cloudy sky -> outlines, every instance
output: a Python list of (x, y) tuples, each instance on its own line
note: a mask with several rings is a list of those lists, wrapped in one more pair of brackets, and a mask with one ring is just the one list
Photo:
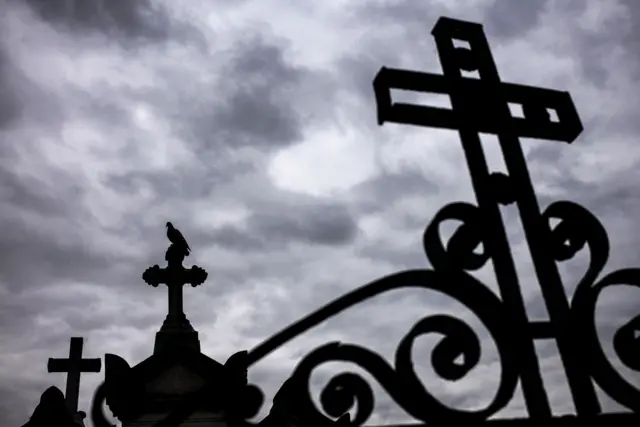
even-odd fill
[[(185, 310), (200, 334), (203, 352), (223, 363), (231, 353), (252, 347), (310, 311), (378, 277), (404, 269), (429, 267), (421, 246), (422, 233), (431, 218), (446, 202), (475, 200), (456, 133), (394, 125), (377, 126), (372, 80), (381, 66), (441, 72), (430, 31), (440, 15), (484, 23), (503, 80), (570, 91), (586, 128), (573, 145), (543, 141), (523, 141), (541, 205), (560, 199), (575, 200), (594, 212), (609, 230), (612, 250), (608, 269), (640, 265), (638, 228), (640, 163), (639, 133), (640, 9), (634, 0), (585, 1), (439, 0), (312, 1), (0, 0), (0, 353), (0, 425), (17, 426), (27, 421), (44, 389), (53, 384), (64, 390), (64, 374), (47, 374), (47, 358), (67, 356), (70, 336), (84, 336), (86, 357), (115, 353), (136, 364), (151, 354), (154, 336), (166, 314), (166, 289), (147, 286), (140, 278), (146, 267), (164, 261), (164, 223), (169, 220), (182, 230), (194, 251), (188, 261), (206, 268), (210, 278), (201, 288), (185, 290)], [(460, 303), (428, 291), (399, 290), (354, 307), (283, 346), (256, 365), (249, 378), (261, 386), (269, 399), (305, 353), (324, 342), (337, 340), (364, 345), (392, 359), (397, 343), (417, 320), (430, 313), (456, 313), (478, 323)], [(494, 344), (486, 339), (481, 364), (462, 381), (449, 383), (436, 378), (428, 360), (436, 338), (420, 338), (414, 353), (423, 380), (446, 404), (479, 409), (492, 398), (499, 370)], [(544, 319), (546, 315), (514, 207), (504, 211), (531, 319)], [(639, 291), (624, 287), (604, 294), (597, 310), (604, 344), (609, 350), (613, 331), (638, 313)], [(551, 401), (557, 414), (574, 410), (554, 343), (537, 345)], [(406, 415), (381, 391), (371, 424), (408, 420)], [(102, 374), (86, 374), (82, 379), (80, 407), (86, 410)], [(586, 264), (582, 256), (560, 267), (569, 291)], [(490, 167), (504, 169), (496, 144), (485, 138)], [(500, 416), (524, 415), (520, 393)], [(342, 365), (331, 366), (314, 377), (317, 385)], [(490, 269), (477, 275), (495, 290)], [(621, 369), (628, 379), (640, 383), (639, 373)], [(620, 409), (603, 397), (606, 409)]]

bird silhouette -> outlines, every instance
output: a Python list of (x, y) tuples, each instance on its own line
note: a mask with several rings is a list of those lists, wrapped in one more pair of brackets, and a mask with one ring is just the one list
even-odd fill
[(173, 226), (171, 222), (166, 222), (167, 232), (167, 237), (172, 244), (181, 249), (186, 256), (188, 256), (191, 250), (186, 240), (180, 231)]

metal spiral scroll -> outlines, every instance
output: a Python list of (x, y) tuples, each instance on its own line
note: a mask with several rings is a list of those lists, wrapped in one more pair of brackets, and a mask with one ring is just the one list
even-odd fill
[[(496, 343), (502, 368), (499, 387), (491, 403), (479, 410), (461, 410), (445, 406), (423, 386), (413, 368), (412, 351), (414, 340), (423, 334), (436, 333), (444, 335), (431, 354), (431, 362), (437, 375), (446, 380), (455, 381), (462, 379), (479, 363), (481, 350), (478, 335), (462, 320), (446, 315), (432, 315), (420, 319), (398, 345), (393, 366), (376, 353), (359, 346), (334, 342), (315, 349), (303, 359), (294, 371), (296, 406), (311, 423), (342, 416), (357, 404), (357, 411), (350, 424), (360, 426), (368, 420), (375, 406), (372, 389), (365, 379), (355, 373), (345, 372), (332, 378), (319, 396), (325, 415), (315, 407), (309, 392), (309, 379), (314, 369), (324, 363), (331, 361), (351, 362), (367, 371), (404, 410), (415, 419), (430, 423), (445, 420), (459, 422), (483, 421), (505, 407), (513, 396), (518, 380), (517, 358), (511, 354), (509, 321), (502, 301), (487, 287), (464, 270), (475, 270), (481, 268), (491, 256), (487, 253), (475, 254), (474, 249), (483, 242), (481, 218), (476, 207), (466, 203), (455, 203), (445, 206), (435, 217), (424, 233), (424, 249), (434, 269), (405, 271), (386, 277), (362, 287), (330, 304), (338, 304), (347, 298), (351, 303), (343, 306), (341, 311), (364, 300), (391, 290), (412, 287), (438, 291), (455, 299), (470, 309), (483, 323)], [(439, 224), (450, 219), (458, 220), (463, 223), (444, 246), (439, 235)], [(462, 355), (462, 364), (454, 363)]]
[[(559, 224), (550, 231), (550, 246), (557, 261), (564, 261), (574, 257), (585, 245), (589, 248), (590, 259), (588, 268), (578, 283), (571, 303), (574, 331), (583, 352), (587, 357), (587, 365), (591, 376), (608, 395), (619, 403), (635, 412), (640, 414), (640, 391), (624, 379), (605, 355), (598, 337), (595, 322), (595, 311), (598, 297), (604, 289), (619, 285), (629, 285), (640, 289), (640, 269), (634, 268), (617, 270), (598, 279), (608, 260), (609, 254), (609, 242), (605, 229), (596, 217), (580, 205), (567, 201), (559, 201), (550, 205), (542, 215), (547, 222), (552, 218), (560, 219)], [(614, 349), (622, 363), (630, 369), (640, 372), (640, 338), (634, 337), (635, 331), (640, 330), (640, 314), (617, 330), (614, 336)]]

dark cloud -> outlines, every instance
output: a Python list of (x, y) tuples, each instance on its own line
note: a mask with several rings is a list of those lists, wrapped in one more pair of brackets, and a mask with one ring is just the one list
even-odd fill
[[(637, 180), (634, 145), (620, 142), (601, 159), (597, 139), (628, 137), (635, 123), (633, 103), (625, 99), (632, 89), (603, 84), (614, 69), (596, 63), (599, 53), (619, 43), (629, 52), (617, 78), (625, 80), (635, 63), (633, 38), (623, 26), (593, 33), (576, 27), (574, 17), (595, 5), (575, 2), (552, 11), (555, 2), (494, 2), (461, 8), (442, 2), (383, 2), (332, 12), (318, 4), (322, 14), (288, 4), (286, 14), (244, 1), (242, 10), (202, 2), (180, 5), (182, 17), (171, 15), (169, 3), (138, 1), (28, 1), (47, 29), (17, 11), (15, 0), (0, 18), (0, 28), (17, 33), (0, 41), (0, 229), (5, 230), (0, 248), (0, 352), (9, 355), (0, 366), (0, 425), (22, 425), (51, 381), (62, 388), (64, 377), (46, 375), (46, 358), (66, 353), (69, 335), (91, 336), (91, 356), (115, 351), (134, 363), (150, 354), (154, 334), (166, 314), (166, 289), (148, 287), (140, 277), (147, 266), (162, 264), (167, 243), (162, 225), (169, 219), (184, 233), (194, 251), (186, 263), (197, 263), (210, 273), (206, 285), (186, 291), (187, 313), (200, 332), (205, 353), (222, 361), (231, 353), (251, 346), (318, 307), (373, 279), (402, 269), (427, 267), (421, 240), (425, 226), (443, 204), (472, 197), (460, 146), (441, 133), (391, 125), (377, 127), (371, 80), (382, 65), (439, 71), (430, 29), (439, 15), (482, 21), (502, 63), (536, 62), (536, 69), (517, 78), (525, 84), (544, 68), (576, 83), (569, 89), (583, 111), (589, 102), (610, 101), (605, 112), (585, 116), (586, 131), (573, 146), (526, 141), (528, 157), (542, 207), (559, 197), (578, 201), (598, 214), (611, 232), (612, 268), (638, 264), (633, 213), (640, 208), (632, 186)], [(361, 303), (288, 343), (256, 366), (251, 375), (271, 397), (302, 356), (317, 345), (337, 339), (358, 342), (391, 358), (399, 340), (421, 316), (434, 312), (463, 313), (460, 304), (429, 292), (413, 293), (401, 291)], [(315, 138), (332, 143), (334, 129), (352, 131), (358, 140), (368, 140), (377, 161), (385, 152), (398, 163), (394, 169), (377, 164), (371, 177), (352, 188), (321, 197), (280, 189), (268, 169), (274, 154)], [(494, 359), (488, 355), (474, 376), (457, 389), (440, 383), (428, 372), (424, 383), (451, 405), (473, 407), (486, 400), (486, 383), (498, 375)], [(599, 318), (607, 344), (617, 322), (632, 314), (638, 297), (617, 292), (600, 305)], [(540, 34), (559, 35), (577, 50), (543, 56), (510, 47), (510, 42), (542, 43)], [(544, 319), (545, 310), (531, 270), (523, 270), (528, 311)], [(504, 212), (518, 265), (527, 254), (514, 210)], [(407, 418), (382, 392), (375, 419), (382, 422)], [(550, 393), (565, 380), (551, 349), (539, 355), (551, 370)], [(585, 265), (582, 258), (561, 268), (569, 289)], [(429, 348), (416, 351), (416, 369), (428, 368)], [(595, 173), (606, 167), (620, 170), (597, 180), (585, 175), (588, 166)], [(100, 378), (83, 383), (83, 405)], [(346, 164), (362, 162), (361, 156), (337, 149), (331, 155), (352, 156)], [(584, 66), (563, 69), (567, 56)], [(312, 382), (317, 390), (328, 377), (323, 374)], [(329, 171), (339, 177), (348, 171), (336, 166)], [(556, 393), (563, 409), (569, 401), (565, 395)], [(21, 30), (30, 35), (23, 47)], [(256, 25), (256, 16), (271, 27)]]
[[(61, 171), (51, 171), (51, 181), (35, 179), (28, 171), (14, 168), (15, 157), (6, 155), (0, 162), (0, 187), (3, 193), (0, 225), (5, 231), (0, 245), (3, 255), (0, 259), (0, 279), (10, 288), (21, 289), (67, 278), (84, 278), (93, 277), (92, 270), (98, 267), (106, 268), (110, 263), (102, 257), (92, 253), (87, 247), (85, 237), (80, 230), (74, 229), (72, 217), (78, 218), (81, 209), (80, 198), (86, 190), (83, 184)], [(66, 231), (64, 238), (56, 235), (63, 227)]]
[(424, 34), (428, 34), (428, 28), (424, 29), (424, 22), (431, 17), (437, 18), (438, 16), (450, 14), (450, 10), (444, 3), (418, 3), (404, 0), (406, 1), (379, 2), (369, 5), (356, 7), (353, 13), (360, 18), (365, 17), (386, 24), (383, 28), (385, 32), (395, 34), (403, 32), (403, 27), (410, 32), (416, 31), (419, 27), (421, 32), (427, 30)]
[(542, 14), (547, 4), (547, 0), (539, 0), (520, 3), (515, 3), (508, 0), (497, 0), (492, 2), (486, 11), (486, 19), (483, 24), (491, 34), (501, 38), (510, 38), (516, 36), (521, 36), (538, 25)]
[(634, 70), (637, 74), (640, 71), (638, 58), (640, 58), (640, 30), (637, 24), (640, 20), (640, 5), (636, 2), (632, 0), (622, 0), (621, 2), (626, 8), (625, 12), (631, 25), (626, 28), (627, 30), (622, 35), (622, 46), (625, 52), (636, 60)]
[[(244, 37), (228, 51), (213, 57), (211, 61), (218, 61), (222, 64), (216, 87), (208, 93), (179, 92), (175, 104), (166, 106), (166, 115), (180, 121), (176, 130), (190, 141), (197, 145), (200, 155), (215, 157), (225, 153), (220, 147), (231, 148), (253, 147), (264, 150), (291, 145), (302, 137), (302, 117), (296, 106), (296, 99), (290, 96), (304, 84), (310, 84), (315, 80), (321, 80), (323, 75), (292, 64), (284, 57), (285, 47), (277, 41), (256, 35)], [(298, 100), (301, 105), (305, 100)]]
[(357, 232), (357, 227), (352, 216), (344, 206), (327, 203), (312, 203), (306, 202), (301, 204), (280, 207), (279, 212), (263, 212), (252, 215), (248, 220), (248, 234), (258, 233), (268, 240), (291, 242), (296, 241), (313, 244), (336, 245), (346, 244), (353, 240)]
[(28, 0), (25, 2), (44, 20), (62, 28), (77, 31), (95, 30), (107, 33), (114, 33), (129, 37), (140, 37), (152, 39), (166, 39), (171, 33), (170, 28), (172, 24), (166, 12), (153, 6), (150, 0)]
[[(560, 6), (565, 14), (575, 17), (577, 19), (567, 21), (567, 27), (581, 35), (576, 40), (575, 48), (580, 51), (577, 57), (585, 77), (595, 85), (601, 86), (609, 84), (612, 74), (622, 66), (625, 72), (631, 72), (637, 76), (639, 71), (638, 64), (639, 53), (638, 45), (639, 33), (637, 23), (640, 18), (640, 8), (637, 2), (626, 0), (622, 0), (612, 7), (615, 12), (611, 18), (607, 13), (600, 14), (592, 11), (590, 15), (586, 14), (588, 7), (585, 2), (575, 1), (563, 2)], [(579, 26), (579, 17), (584, 14), (588, 16), (583, 24)], [(545, 2), (529, 2), (532, 6)], [(586, 20), (597, 21), (592, 23)]]
[(300, 199), (294, 203), (272, 204), (264, 209), (258, 209), (244, 221), (242, 226), (222, 226), (210, 236), (217, 244), (230, 249), (246, 253), (246, 251), (282, 250), (296, 244), (338, 246), (353, 242), (359, 230), (353, 216), (344, 205), (306, 199)]
[(51, 92), (46, 88), (33, 81), (16, 63), (12, 55), (16, 51), (10, 52), (9, 47), (0, 43), (0, 152), (5, 161), (15, 150), (11, 145), (15, 144), (14, 135), (10, 131), (23, 121), (33, 121), (45, 125), (61, 121), (64, 112)]
[[(363, 212), (368, 212), (377, 211), (394, 203), (400, 202), (407, 197), (414, 197), (419, 194), (426, 198), (439, 192), (440, 188), (438, 184), (429, 175), (429, 171), (425, 172), (415, 169), (406, 168), (399, 172), (384, 172), (369, 180), (361, 184), (354, 189), (354, 193), (358, 195), (359, 206)], [(419, 225), (409, 218), (404, 219), (410, 223), (406, 225)]]
[(5, 49), (0, 48), (0, 130), (7, 127), (18, 118), (21, 114), (22, 105), (18, 96), (14, 89), (15, 84), (14, 80), (16, 72)]
[(261, 251), (265, 249), (265, 244), (270, 242), (266, 242), (262, 240), (261, 236), (254, 233), (249, 233), (245, 230), (238, 227), (226, 225), (219, 228), (214, 234), (214, 238), (217, 244), (229, 249), (243, 252), (250, 251)]

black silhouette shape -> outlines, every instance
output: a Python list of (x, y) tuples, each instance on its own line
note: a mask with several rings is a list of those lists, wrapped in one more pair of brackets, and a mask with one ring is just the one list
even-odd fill
[(105, 390), (105, 401), (113, 413), (126, 420), (135, 418), (141, 414), (145, 409), (143, 405), (144, 385), (132, 372), (128, 363), (120, 357), (112, 354), (105, 354), (105, 378), (108, 380), (104, 382)]
[(236, 427), (240, 427), (244, 425), (244, 420), (256, 416), (262, 405), (264, 398), (262, 392), (254, 385), (248, 383), (248, 351), (241, 351), (230, 356), (224, 366), (226, 375), (225, 382), (227, 391), (223, 397), (223, 406), (225, 409), (225, 419), (228, 425)]
[(80, 382), (81, 373), (88, 372), (100, 373), (101, 369), (101, 359), (97, 358), (93, 359), (82, 359), (83, 343), (83, 337), (71, 337), (70, 344), (69, 359), (64, 359), (50, 358), (48, 362), (48, 373), (55, 373), (61, 372), (68, 373), (66, 384), (66, 401), (70, 412), (74, 414), (77, 413)]
[(156, 351), (160, 351), (164, 348), (186, 345), (199, 350), (199, 343), (197, 335), (186, 316), (183, 307), (183, 286), (188, 283), (193, 287), (199, 286), (207, 279), (208, 273), (203, 269), (195, 265), (186, 269), (182, 264), (190, 249), (180, 232), (172, 226), (170, 221), (167, 225), (168, 230), (167, 234), (171, 243), (165, 255), (165, 259), (168, 264), (166, 268), (160, 268), (157, 264), (149, 268), (142, 275), (143, 281), (156, 288), (159, 284), (166, 284), (168, 289), (168, 313), (156, 340)]
[[(334, 342), (319, 347), (304, 357), (278, 395), (289, 396), (289, 410), (300, 416), (300, 425), (321, 425), (329, 417), (344, 425), (363, 426), (375, 408), (372, 388), (362, 376), (348, 371), (333, 377), (320, 394), (321, 412), (313, 402), (308, 386), (312, 370), (328, 361), (350, 361), (368, 372), (409, 415), (429, 425), (482, 424), (517, 426), (565, 426), (585, 422), (621, 426), (639, 425), (640, 392), (620, 375), (606, 357), (599, 342), (595, 325), (595, 305), (602, 290), (619, 284), (640, 287), (640, 269), (624, 269), (600, 276), (608, 258), (609, 245), (606, 233), (599, 221), (583, 207), (568, 201), (557, 201), (540, 211), (519, 140), (520, 136), (572, 143), (583, 129), (569, 93), (501, 82), (482, 25), (441, 17), (432, 32), (442, 64), (443, 76), (383, 67), (374, 80), (379, 125), (388, 122), (457, 130), (462, 143), (478, 204), (455, 202), (439, 210), (424, 232), (424, 250), (433, 268), (399, 272), (367, 284), (335, 300), (264, 341), (242, 357), (247, 368), (287, 342), (329, 318), (369, 298), (396, 289), (412, 287), (439, 291), (460, 301), (482, 321), (496, 343), (502, 369), (498, 390), (490, 404), (476, 410), (462, 410), (443, 405), (420, 381), (413, 367), (412, 350), (416, 337), (434, 332), (444, 336), (430, 356), (436, 374), (447, 380), (460, 380), (480, 362), (480, 338), (464, 321), (448, 315), (430, 315), (419, 320), (398, 345), (393, 366), (378, 354), (359, 346)], [(531, 323), (527, 318), (524, 303), (499, 206), (512, 203), (517, 204), (550, 320)], [(533, 344), (535, 339), (554, 339), (558, 345), (577, 415), (553, 417)], [(613, 345), (622, 363), (636, 371), (640, 370), (640, 314), (616, 332)], [(589, 250), (590, 264), (569, 301), (556, 264), (572, 258), (583, 248)], [(451, 97), (452, 110), (393, 102), (390, 94), (391, 88), (445, 94)], [(508, 174), (490, 173), (478, 133), (497, 134)], [(176, 427), (213, 391), (213, 382), (155, 427)], [(510, 402), (520, 382), (529, 417), (504, 420), (488, 420)], [(499, 296), (469, 273), (492, 261), (499, 286)], [(594, 384), (631, 413), (603, 414)], [(440, 241), (439, 225), (449, 219), (463, 223), (447, 243)], [(521, 104), (525, 117), (511, 117), (509, 103)], [(465, 78), (460, 71), (477, 71), (480, 78)], [(268, 424), (281, 424), (277, 409)], [(468, 48), (455, 47), (455, 40), (468, 42)], [(556, 111), (557, 120), (550, 120), (549, 109)], [(352, 418), (346, 415), (352, 408), (356, 409)], [(482, 244), (482, 253), (473, 251)], [(560, 220), (554, 228), (551, 219)]]
[(216, 410), (223, 409), (226, 420), (229, 425), (241, 426), (245, 419), (255, 416), (263, 402), (263, 396), (258, 388), (248, 383), (247, 378), (246, 351), (238, 352), (231, 356), (223, 366), (197, 351), (181, 350), (156, 353), (132, 368), (122, 357), (111, 354), (105, 354), (105, 382), (97, 389), (92, 407), (92, 417), (95, 427), (110, 427), (102, 411), (101, 402), (105, 401), (114, 416), (124, 423), (134, 422), (137, 418), (146, 413), (165, 410), (172, 400), (164, 396), (159, 399), (146, 393), (145, 386), (150, 378), (155, 378), (158, 373), (164, 371), (168, 366), (183, 365), (197, 373), (216, 378), (217, 387), (200, 406), (194, 406), (193, 410), (214, 406)]
[(87, 416), (84, 412), (80, 411), (73, 414), (69, 410), (62, 391), (53, 385), (47, 389), (41, 396), (40, 402), (35, 409), (29, 421), (21, 427), (84, 427), (83, 419)]
[(169, 240), (175, 247), (183, 252), (185, 256), (189, 256), (191, 249), (186, 240), (180, 231), (173, 226), (171, 222), (166, 222), (167, 232), (167, 237)]

